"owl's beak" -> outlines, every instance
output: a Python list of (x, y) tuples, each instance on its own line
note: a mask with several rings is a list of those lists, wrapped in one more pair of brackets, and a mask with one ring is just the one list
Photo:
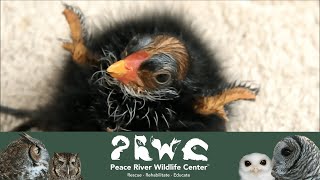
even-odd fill
[(253, 173), (256, 174), (260, 172), (260, 169), (256, 167), (255, 166), (252, 170)]

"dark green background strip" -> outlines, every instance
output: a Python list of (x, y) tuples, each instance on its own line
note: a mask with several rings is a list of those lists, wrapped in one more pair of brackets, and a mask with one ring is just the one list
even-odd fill
[[(170, 132), (164, 133), (146, 133), (142, 132), (132, 133), (98, 133), (94, 132), (90, 133), (84, 132), (30, 132), (29, 135), (42, 141), (45, 145), (52, 156), (54, 152), (71, 152), (80, 154), (84, 179), (92, 180), (113, 179), (128, 179), (127, 173), (145, 174), (146, 173), (168, 173), (173, 175), (176, 171), (156, 171), (152, 170), (146, 171), (110, 171), (110, 164), (121, 165), (130, 165), (137, 164), (144, 165), (163, 164), (177, 164), (181, 166), (185, 164), (194, 165), (209, 165), (207, 171), (186, 171), (182, 170), (178, 173), (189, 173), (192, 179), (211, 179), (235, 180), (239, 179), (238, 172), (238, 165), (239, 161), (244, 155), (255, 152), (267, 154), (271, 159), (273, 150), (277, 142), (287, 136), (294, 135), (302, 135), (306, 136), (315, 142), (318, 147), (320, 147), (320, 133), (236, 133), (188, 132), (174, 133)], [(208, 144), (209, 148), (207, 152), (201, 148), (197, 148), (194, 152), (205, 155), (209, 158), (208, 162), (188, 161), (183, 161), (183, 154), (181, 150), (187, 141), (193, 138), (200, 138)], [(175, 155), (172, 162), (166, 154), (160, 162), (158, 156), (158, 150), (152, 147), (150, 141), (151, 136), (160, 139), (162, 143), (170, 143), (174, 137), (182, 141), (177, 148)], [(134, 160), (134, 135), (145, 135), (147, 139), (146, 147), (148, 148), (150, 155), (154, 160), (150, 162), (145, 162), (141, 160)], [(112, 139), (117, 135), (123, 135), (130, 139), (130, 147), (122, 153), (120, 161), (112, 161), (110, 155), (115, 148), (111, 144)], [(1, 151), (11, 142), (19, 138), (19, 133), (10, 133), (2, 132), (0, 135), (0, 147)]]

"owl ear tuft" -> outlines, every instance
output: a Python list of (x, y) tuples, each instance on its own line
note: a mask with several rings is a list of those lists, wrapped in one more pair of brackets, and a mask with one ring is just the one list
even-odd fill
[(23, 132), (23, 133), (20, 134), (20, 136), (24, 138), (29, 139), (31, 138), (31, 136)]
[(29, 135), (25, 133), (21, 133), (20, 136), (30, 142), (34, 144), (35, 146), (36, 144), (33, 138)]
[(59, 157), (59, 153), (54, 152), (54, 157)]

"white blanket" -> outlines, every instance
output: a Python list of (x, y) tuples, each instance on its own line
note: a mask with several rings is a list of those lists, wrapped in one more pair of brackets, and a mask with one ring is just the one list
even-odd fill
[[(146, 10), (150, 11), (166, 9), (183, 13), (185, 17), (202, 37), (222, 59), (225, 74), (231, 80), (253, 80), (262, 86), (256, 102), (238, 102), (233, 105), (235, 110), (228, 123), (228, 131), (319, 131), (319, 1), (277, 2), (258, 2), (242, 1), (220, 2), (199, 2), (195, 1), (162, 2), (140, 1), (135, 3), (126, 1), (116, 2), (69, 2), (69, 3), (80, 7), (88, 18), (89, 23), (95, 23), (99, 28), (99, 22), (111, 23), (122, 18), (131, 17)], [(48, 101), (56, 80), (56, 76), (63, 68), (63, 58), (66, 54), (57, 38), (69, 38), (69, 28), (62, 14), (63, 8), (60, 1), (36, 2), (5, 2), (1, 1), (1, 104), (16, 108), (35, 109)], [(0, 131), (6, 131), (23, 122), (8, 115), (1, 114)]]

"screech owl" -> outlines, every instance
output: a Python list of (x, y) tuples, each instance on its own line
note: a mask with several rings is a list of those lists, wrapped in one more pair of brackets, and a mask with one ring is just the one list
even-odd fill
[(48, 179), (49, 155), (47, 150), (42, 142), (32, 137), (27, 134), (21, 134), (21, 138), (9, 144), (5, 150), (1, 152), (0, 157), (0, 180), (43, 180)]
[(50, 162), (50, 175), (49, 180), (82, 180), (81, 173), (81, 164), (79, 156), (77, 153), (54, 153), (54, 155)]

